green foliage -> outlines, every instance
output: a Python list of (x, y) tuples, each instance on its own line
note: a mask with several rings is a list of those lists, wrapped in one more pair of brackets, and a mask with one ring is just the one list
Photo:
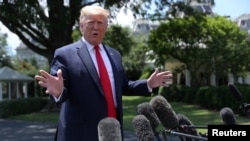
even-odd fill
[(34, 63), (32, 59), (31, 58), (31, 62), (30, 62), (26, 60), (18, 60), (16, 59), (14, 63), (15, 69), (24, 74), (28, 75), (32, 77), (39, 73), (39, 69), (35, 62)]
[(0, 2), (0, 20), (10, 31), (14, 33), (31, 49), (37, 53), (47, 58), (49, 63), (52, 61), (53, 55), (55, 50), (60, 47), (66, 44), (72, 43), (77, 37), (74, 32), (72, 39), (72, 32), (74, 28), (78, 26), (78, 22), (80, 14), (80, 10), (83, 6), (95, 4), (104, 5), (106, 9), (112, 8), (110, 17), (113, 18), (117, 15), (116, 14), (124, 4), (128, 3), (128, 0), (123, 0), (119, 1), (113, 0), (106, 1), (106, 0), (87, 1), (77, 0), (70, 1), (68, 4), (64, 4), (64, 2), (55, 0), (45, 1), (35, 0), (27, 1), (20, 0), (16, 1), (6, 1)]
[(81, 33), (79, 29), (77, 28), (75, 28), (72, 33), (72, 37), (74, 42), (78, 41), (81, 37)]
[(134, 43), (134, 44), (131, 48), (130, 52), (127, 54), (123, 56), (123, 64), (125, 69), (127, 73), (128, 78), (131, 80), (138, 80), (141, 75), (146, 65), (147, 65), (145, 59), (146, 61), (146, 51), (144, 42), (145, 37), (141, 36), (142, 35), (137, 36), (133, 35), (131, 38), (133, 39)]
[[(169, 6), (174, 5), (173, 9), (176, 9), (176, 7), (183, 7), (183, 3), (175, 5), (173, 3), (176, 3), (171, 0), (149, 0), (135, 1), (131, 2), (127, 0), (92, 0), (94, 1), (71, 0), (67, 5), (63, 1), (55, 0), (28, 0), (30, 1), (22, 0), (5, 0), (0, 3), (0, 20), (10, 31), (14, 33), (31, 49), (37, 53), (47, 58), (49, 63), (51, 62), (55, 49), (72, 42), (79, 37), (74, 34), (72, 38), (72, 28), (79, 26), (78, 23), (80, 13), (79, 11), (83, 6), (96, 4), (97, 5), (102, 5), (111, 12), (109, 20), (111, 24), (114, 19), (115, 19), (118, 12), (120, 11), (121, 7), (125, 7), (124, 11), (131, 10), (133, 11), (135, 17), (151, 18), (154, 17), (155, 19), (164, 17), (164, 18), (168, 16), (166, 10), (169, 9)], [(124, 40), (120, 40), (121, 42)]]
[(0, 68), (4, 66), (9, 66), (9, 67), (13, 66), (11, 64), (11, 57), (8, 52), (7, 47), (7, 43), (6, 38), (7, 40), (7, 35), (3, 34), (0, 33)]
[[(249, 45), (247, 41), (247, 34), (241, 30), (236, 24), (229, 20), (224, 17), (217, 16), (213, 17), (196, 14), (196, 15), (189, 16), (182, 18), (176, 18), (171, 20), (167, 22), (162, 22), (159, 27), (151, 32), (149, 36), (148, 45), (149, 50), (151, 50), (155, 53), (150, 57), (156, 59), (156, 65), (165, 64), (169, 59), (174, 59), (179, 62), (183, 64), (184, 67), (173, 68), (180, 71), (182, 70), (188, 69), (190, 72), (192, 78), (191, 83), (192, 86), (198, 86), (202, 84), (202, 79), (198, 76), (199, 72), (202, 72), (208, 76), (214, 72), (219, 73), (215, 75), (223, 74), (232, 73), (237, 76), (241, 74), (246, 74), (248, 63), (245, 63), (250, 61), (250, 57), (248, 54), (250, 53), (250, 49)], [(239, 61), (244, 60), (246, 61)]]
[(151, 76), (149, 75), (152, 74), (154, 71), (152, 68), (148, 67), (146, 67), (143, 72), (143, 73), (140, 77), (140, 79), (146, 79)]
[(45, 106), (48, 101), (48, 99), (46, 98), (29, 98), (25, 99), (19, 99), (11, 100), (1, 101), (0, 104), (0, 118), (6, 118), (11, 116), (15, 116), (17, 115), (30, 113), (40, 111)]
[(116, 49), (120, 52), (122, 56), (127, 54), (129, 53), (131, 48), (135, 43), (130, 35), (131, 31), (130, 32), (129, 28), (120, 26), (121, 25), (111, 25), (109, 26), (104, 38), (104, 43)]
[[(29, 60), (20, 60), (16, 59), (12, 62), (13, 68), (14, 69), (21, 73), (29, 76), (33, 78), (34, 78), (35, 75), (39, 74), (39, 70), (42, 69), (48, 71), (49, 71), (49, 67), (48, 63), (44, 68), (39, 66), (38, 65), (34, 57)], [(45, 94), (43, 87), (41, 87), (39, 86), (37, 81), (34, 81), (28, 84), (28, 97), (44, 96)]]

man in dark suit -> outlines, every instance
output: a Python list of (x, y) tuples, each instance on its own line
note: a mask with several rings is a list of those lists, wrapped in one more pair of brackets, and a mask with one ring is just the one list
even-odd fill
[(55, 51), (54, 57), (51, 68), (50, 73), (40, 69), (40, 75), (35, 76), (39, 85), (46, 88), (46, 94), (49, 94), (52, 100), (61, 106), (59, 121), (55, 140), (60, 141), (98, 141), (98, 133), (97, 126), (99, 121), (104, 118), (109, 116), (107, 105), (110, 104), (106, 100), (102, 85), (99, 76), (100, 71), (96, 57), (94, 46), (99, 46), (99, 50), (108, 72), (108, 76), (110, 80), (112, 89), (115, 108), (115, 117), (120, 123), (122, 128), (123, 119), (122, 104), (122, 95), (137, 95), (150, 96), (152, 88), (155, 88), (161, 86), (168, 86), (167, 82), (172, 80), (172, 73), (169, 71), (159, 72), (158, 68), (147, 80), (127, 81), (125, 71), (122, 65), (122, 61), (121, 56), (118, 51), (102, 43), (108, 24), (108, 18), (109, 12), (101, 7), (97, 6), (87, 6), (82, 8), (80, 18), (80, 30), (82, 34), (82, 38), (77, 42), (63, 46)]

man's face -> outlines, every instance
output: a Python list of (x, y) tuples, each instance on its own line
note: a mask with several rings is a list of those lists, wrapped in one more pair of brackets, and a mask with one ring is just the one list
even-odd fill
[(82, 26), (82, 33), (86, 41), (93, 45), (97, 45), (102, 42), (107, 28), (107, 21), (105, 17), (106, 16), (100, 15), (90, 15), (92, 16), (87, 16), (81, 26)]

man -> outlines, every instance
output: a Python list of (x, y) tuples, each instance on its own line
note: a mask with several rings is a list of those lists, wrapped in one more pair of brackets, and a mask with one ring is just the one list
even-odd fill
[[(139, 95), (150, 96), (151, 89), (161, 86), (168, 86), (167, 82), (172, 80), (172, 73), (168, 71), (160, 72), (157, 68), (154, 73), (146, 80), (128, 81), (125, 75), (125, 71), (122, 65), (121, 56), (118, 51), (102, 43), (108, 24), (108, 20), (109, 12), (101, 7), (97, 6), (86, 6), (81, 9), (80, 19), (80, 29), (82, 36), (80, 40), (74, 43), (58, 48), (55, 52), (51, 67), (50, 74), (40, 69), (40, 75), (35, 76), (39, 85), (46, 88), (46, 94), (50, 95), (52, 100), (61, 105), (60, 116), (55, 140), (60, 141), (98, 141), (98, 136), (97, 125), (100, 120), (106, 117), (115, 117), (120, 123), (122, 128), (123, 119), (122, 104), (122, 95)], [(100, 68), (97, 56), (103, 58), (108, 73), (107, 80), (104, 85), (111, 83), (111, 100), (107, 100), (105, 88), (102, 84), (102, 72), (106, 69)], [(99, 50), (101, 54), (96, 54)]]

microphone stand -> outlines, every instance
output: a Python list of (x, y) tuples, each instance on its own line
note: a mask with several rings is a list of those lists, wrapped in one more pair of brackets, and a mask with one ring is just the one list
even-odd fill
[(192, 128), (203, 129), (207, 129), (208, 127), (207, 126), (197, 125), (181, 125), (178, 127), (185, 128)]
[(162, 132), (165, 136), (165, 133), (170, 133), (170, 134), (182, 136), (190, 138), (195, 139), (206, 141), (208, 141), (208, 138), (197, 136), (192, 135), (188, 134), (184, 134), (184, 133), (177, 132), (170, 130), (162, 130)]
[(250, 117), (250, 104), (245, 103), (241, 102), (240, 108), (242, 112), (243, 116)]

